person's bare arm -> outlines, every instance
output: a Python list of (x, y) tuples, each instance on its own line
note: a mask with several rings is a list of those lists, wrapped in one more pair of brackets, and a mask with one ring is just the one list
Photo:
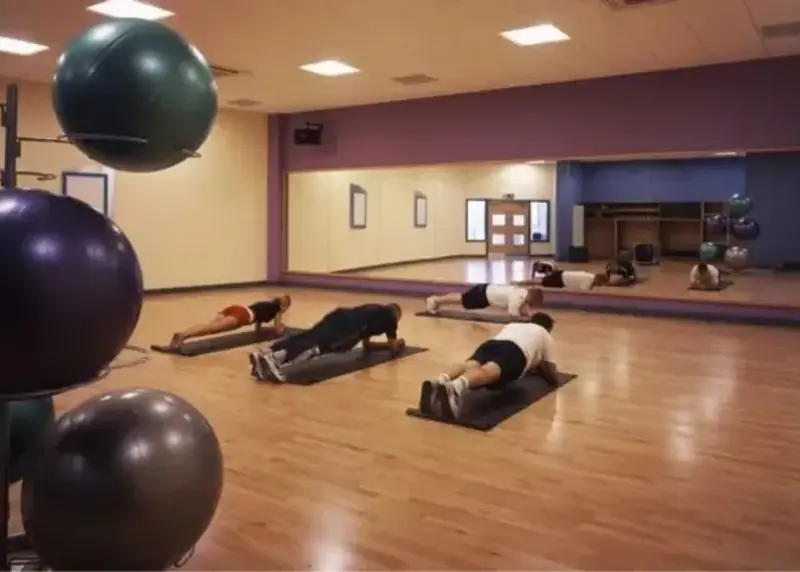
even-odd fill
[(551, 386), (556, 387), (559, 385), (558, 370), (556, 364), (553, 362), (547, 361), (543, 361), (539, 364), (537, 373), (541, 377)]
[(274, 320), (273, 326), (275, 330), (280, 332), (285, 329), (283, 321), (284, 313), (285, 315), (285, 310), (280, 310), (277, 314)]
[(552, 346), (552, 340), (548, 339), (542, 359), (538, 366), (537, 373), (541, 377), (552, 387), (558, 387), (559, 383), (558, 373), (558, 369), (554, 361)]

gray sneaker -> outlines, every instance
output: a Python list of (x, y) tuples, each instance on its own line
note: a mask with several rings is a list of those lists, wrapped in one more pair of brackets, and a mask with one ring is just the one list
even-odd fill
[(267, 381), (269, 368), (266, 362), (259, 351), (256, 351), (249, 354), (249, 358), (251, 366), (251, 377), (254, 377), (259, 380), (263, 381)]
[(266, 365), (273, 378), (278, 381), (284, 382), (286, 379), (272, 351), (268, 349), (260, 353), (260, 357)]

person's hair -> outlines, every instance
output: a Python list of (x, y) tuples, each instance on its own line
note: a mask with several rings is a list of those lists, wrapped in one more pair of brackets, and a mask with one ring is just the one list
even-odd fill
[(391, 303), (386, 306), (390, 307), (398, 319), (402, 316), (402, 310), (398, 303)]
[(537, 312), (530, 317), (530, 323), (538, 325), (542, 327), (550, 333), (553, 329), (555, 323), (554, 319), (548, 314), (543, 312)]
[(287, 308), (291, 305), (292, 301), (291, 296), (288, 294), (282, 294), (282, 295), (278, 297), (278, 304), (284, 307)]
[(702, 273), (708, 271), (708, 264), (704, 262), (701, 262), (697, 264), (697, 270)]

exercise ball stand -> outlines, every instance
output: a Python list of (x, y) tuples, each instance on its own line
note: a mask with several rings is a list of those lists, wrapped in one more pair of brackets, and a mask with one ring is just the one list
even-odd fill
[[(50, 181), (56, 178), (55, 174), (31, 171), (23, 171), (17, 170), (17, 161), (21, 156), (22, 142), (29, 142), (71, 144), (75, 141), (111, 141), (144, 144), (148, 143), (147, 139), (134, 137), (129, 137), (100, 134), (78, 134), (72, 133), (49, 138), (43, 137), (27, 137), (18, 135), (18, 122), (19, 88), (17, 84), (8, 84), (6, 91), (5, 103), (0, 104), (0, 124), (5, 130), (4, 168), (0, 172), (0, 188), (17, 188), (17, 176), (34, 176), (39, 181)], [(180, 151), (189, 158), (199, 158), (201, 154), (184, 149)]]
[(38, 558), (29, 544), (24, 533), (9, 535), (10, 504), (9, 499), (9, 489), (10, 485), (8, 477), (9, 461), (10, 417), (8, 400), (4, 397), (0, 402), (0, 461), (2, 465), (2, 484), (2, 493), (0, 493), (0, 515), (4, 514), (5, 518), (0, 518), (0, 539), (6, 539), (0, 542), (0, 571), (10, 571), (13, 563), (16, 567), (21, 565), (23, 569), (42, 569)]

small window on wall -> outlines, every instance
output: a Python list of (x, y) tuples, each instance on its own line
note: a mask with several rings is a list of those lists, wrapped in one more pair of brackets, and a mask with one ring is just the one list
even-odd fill
[(466, 242), (486, 242), (486, 227), (487, 205), (486, 200), (480, 199), (468, 199), (466, 202)]
[(529, 210), (530, 214), (530, 230), (532, 243), (546, 243), (550, 241), (550, 201), (531, 201)]

